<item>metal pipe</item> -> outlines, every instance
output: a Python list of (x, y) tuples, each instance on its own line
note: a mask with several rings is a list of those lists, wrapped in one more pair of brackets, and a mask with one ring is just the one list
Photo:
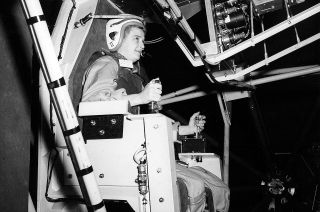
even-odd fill
[(288, 0), (284, 0), (285, 10), (286, 10), (287, 18), (288, 19), (291, 17), (288, 6)]
[[(270, 64), (268, 62), (268, 55), (266, 43), (264, 40), (263, 43), (264, 51), (265, 63), (266, 61), (265, 65), (266, 65)], [(263, 17), (261, 17), (261, 29), (263, 33), (265, 30), (264, 28)]]
[(316, 67), (303, 70), (296, 71), (288, 73), (281, 74), (273, 76), (265, 77), (264, 78), (247, 81), (246, 83), (248, 83), (252, 85), (257, 85), (271, 82), (281, 80), (295, 77), (320, 72), (320, 66), (318, 66)]
[(302, 66), (286, 68), (277, 69), (265, 71), (261, 70), (263, 71), (252, 72), (250, 73), (250, 77), (257, 76), (268, 76), (272, 75), (283, 74), (285, 73), (297, 71), (304, 70), (311, 68), (317, 67), (320, 65), (310, 65), (306, 66)]
[(39, 60), (44, 77), (46, 81), (53, 104), (61, 127), (64, 133), (67, 146), (77, 175), (81, 190), (87, 206), (88, 210), (92, 211), (107, 212), (101, 197), (91, 164), (84, 145), (84, 140), (79, 125), (65, 81), (54, 49), (46, 21), (45, 21), (42, 9), (39, 1), (31, 0), (21, 0), (21, 5), (25, 15)]
[(229, 184), (229, 172), (230, 150), (230, 125), (225, 123), (224, 126), (224, 142), (223, 153), (224, 151), (223, 158), (223, 180), (228, 186)]
[[(247, 83), (253, 85), (257, 85), (276, 81), (290, 78), (300, 76), (306, 75), (314, 73), (320, 72), (320, 66), (316, 65), (312, 65), (310, 66), (296, 67), (280, 69), (271, 70), (271, 71), (267, 73), (278, 74), (276, 75), (253, 80), (249, 80), (244, 83)], [(182, 94), (190, 92), (195, 90), (199, 88), (198, 86), (194, 85), (165, 95), (163, 96), (161, 101), (160, 102), (161, 105), (169, 104), (187, 100), (204, 96), (216, 93), (216, 91), (212, 91), (208, 93), (202, 91), (194, 92), (189, 94), (183, 95)], [(255, 73), (254, 76), (258, 74), (259, 73)]]
[[(292, 46), (273, 55), (268, 58), (268, 61), (269, 63), (286, 55), (294, 51), (315, 41), (320, 39), (320, 33), (318, 33), (304, 40), (299, 43)], [(241, 77), (265, 65), (265, 61), (263, 60), (253, 65), (234, 74), (232, 74), (225, 76), (216, 77), (215, 79), (218, 81), (223, 82), (221, 81), (233, 80)]]
[(223, 98), (223, 94), (218, 92), (217, 97), (222, 115), (224, 124), (224, 137), (223, 156), (223, 172), (222, 174), (224, 183), (229, 184), (229, 165), (230, 147), (230, 135), (231, 119), (230, 114), (229, 112), (226, 104), (227, 104)]
[(173, 103), (182, 101), (191, 99), (201, 97), (207, 95), (208, 93), (201, 91), (197, 92), (194, 92), (190, 94), (188, 94), (181, 96), (176, 97), (163, 100), (162, 99), (159, 103), (160, 105), (164, 105)]
[(250, 16), (251, 30), (251, 38), (255, 37), (254, 36), (254, 31), (253, 16), (253, 3), (254, 2), (250, 1)]
[(198, 89), (200, 87), (196, 85), (195, 85), (193, 86), (192, 86), (176, 91), (162, 96), (161, 99), (162, 100), (168, 99), (171, 98), (187, 93)]

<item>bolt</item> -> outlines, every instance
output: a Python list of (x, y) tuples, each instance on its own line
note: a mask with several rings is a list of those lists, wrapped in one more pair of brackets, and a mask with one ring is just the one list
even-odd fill
[(105, 134), (105, 130), (100, 130), (99, 133), (101, 136)]
[(90, 122), (91, 126), (95, 126), (96, 125), (96, 121), (95, 120), (91, 120)]
[(117, 123), (116, 119), (112, 119), (110, 120), (112, 125), (115, 125)]
[(289, 201), (284, 197), (282, 198), (281, 198), (280, 202), (282, 203), (280, 204), (285, 204)]

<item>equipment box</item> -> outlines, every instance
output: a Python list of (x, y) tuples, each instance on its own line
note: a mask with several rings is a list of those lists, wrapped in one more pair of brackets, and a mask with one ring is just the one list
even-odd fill
[(282, 9), (283, 0), (253, 0), (254, 11), (257, 15), (261, 15), (274, 11)]

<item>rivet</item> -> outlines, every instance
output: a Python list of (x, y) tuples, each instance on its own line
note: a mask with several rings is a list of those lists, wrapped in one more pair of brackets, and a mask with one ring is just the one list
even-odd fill
[(161, 168), (158, 168), (157, 171), (157, 173), (161, 173), (162, 169), (161, 171)]
[(99, 133), (101, 136), (105, 134), (105, 130), (100, 130)]
[(153, 126), (155, 130), (156, 129), (160, 127), (158, 126), (160, 125), (156, 124)]
[(99, 178), (104, 178), (104, 174), (102, 172), (100, 175), (99, 173)]
[(96, 121), (95, 120), (91, 120), (90, 122), (91, 126), (95, 126), (96, 125)]
[(164, 202), (164, 198), (162, 196), (160, 199), (159, 197), (159, 202)]
[(116, 119), (112, 119), (110, 120), (112, 125), (115, 125), (117, 123)]

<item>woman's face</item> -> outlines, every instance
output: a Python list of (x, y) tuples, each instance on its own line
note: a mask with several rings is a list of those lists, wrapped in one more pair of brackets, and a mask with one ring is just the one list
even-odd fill
[(139, 28), (135, 27), (132, 27), (128, 33), (128, 34), (124, 36), (122, 43), (118, 50), (118, 54), (119, 53), (125, 57), (128, 60), (132, 61), (133, 63), (139, 60), (141, 56), (142, 51), (144, 50), (144, 46), (145, 34), (143, 30)]

